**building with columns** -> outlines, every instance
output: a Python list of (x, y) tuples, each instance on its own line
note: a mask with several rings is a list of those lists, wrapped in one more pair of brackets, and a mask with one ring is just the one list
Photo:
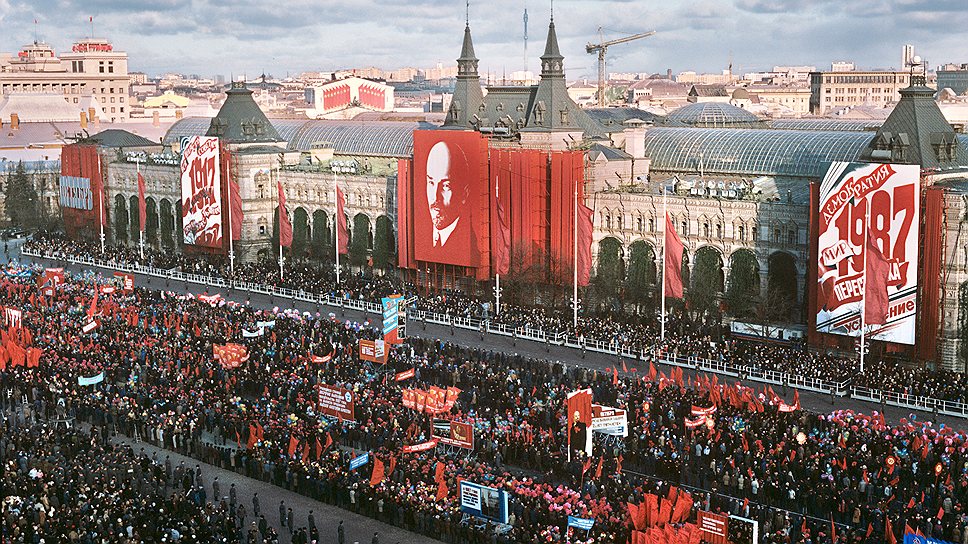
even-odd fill
[[(583, 110), (568, 97), (554, 23), (550, 24), (538, 85), (482, 88), (469, 26), (465, 26), (455, 93), (442, 127), (481, 132), (491, 149), (580, 150), (585, 154), (585, 204), (594, 211), (593, 276), (615, 266), (623, 283), (655, 294), (665, 208), (684, 242), (689, 291), (713, 295), (728, 314), (731, 288), (747, 298), (768, 299), (769, 292), (780, 290), (791, 304), (785, 311), (788, 323), (807, 323), (808, 284), (816, 280), (810, 256), (810, 183), (821, 180), (832, 161), (866, 161), (921, 165), (922, 185), (945, 187), (942, 232), (921, 232), (942, 241), (936, 353), (917, 359), (962, 372), (968, 363), (968, 238), (962, 232), (968, 206), (968, 140), (944, 121), (929, 89), (919, 79), (899, 92), (899, 104), (882, 126), (822, 119), (761, 122), (745, 110), (726, 104), (690, 105), (664, 119), (635, 109)], [(276, 179), (283, 184), (294, 227), (294, 252), (327, 261), (331, 253), (336, 182), (345, 190), (348, 222), (353, 238), (365, 233), (371, 255), (381, 246), (395, 248), (397, 160), (412, 158), (413, 131), (438, 127), (427, 123), (341, 120), (269, 120), (259, 111), (247, 89), (235, 85), (216, 119), (185, 118), (172, 126), (161, 147), (138, 154), (148, 184), (150, 244), (179, 246), (178, 151), (181, 137), (206, 133), (221, 137), (231, 152), (231, 176), (241, 187), (245, 220), (238, 256), (245, 261), (274, 256), (273, 233)], [(104, 147), (112, 227), (137, 224), (135, 155)], [(632, 270), (644, 270), (645, 283), (630, 283)], [(116, 239), (134, 242), (133, 236), (112, 232)]]

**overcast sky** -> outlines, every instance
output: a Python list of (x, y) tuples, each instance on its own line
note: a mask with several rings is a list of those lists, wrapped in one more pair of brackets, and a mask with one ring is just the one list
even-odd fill
[[(61, 51), (91, 32), (88, 16), (94, 16), (96, 36), (106, 37), (129, 54), (129, 70), (158, 75), (167, 71), (213, 75), (270, 73), (277, 76), (307, 71), (376, 65), (386, 69), (408, 66), (452, 65), (460, 51), (465, 6), (462, 0), (289, 0), (281, 3), (264, 0), (154, 0), (148, 3), (129, 0), (0, 0), (0, 51), (14, 52), (37, 36)], [(600, 26), (608, 39), (655, 29), (658, 35), (609, 49), (609, 71), (663, 72), (667, 69), (717, 72), (725, 68), (732, 56), (734, 72), (739, 73), (781, 65), (814, 65), (829, 68), (830, 60), (851, 59), (863, 68), (899, 67), (902, 45), (909, 42), (933, 66), (948, 62), (968, 63), (968, 43), (963, 33), (968, 24), (966, 0), (556, 0), (555, 24), (569, 77), (595, 77), (595, 57), (584, 52), (586, 42), (597, 39)], [(522, 14), (526, 6), (529, 14), (529, 67), (535, 69), (545, 41), (550, 10), (548, 0), (472, 0), (470, 10), (471, 25), (481, 69), (498, 75), (524, 67)]]

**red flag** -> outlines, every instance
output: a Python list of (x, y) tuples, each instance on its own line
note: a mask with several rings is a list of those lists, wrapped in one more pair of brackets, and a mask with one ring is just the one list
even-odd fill
[(229, 184), (229, 194), (231, 219), (231, 236), (232, 240), (241, 240), (242, 226), (244, 217), (244, 213), (242, 207), (242, 200), (239, 185), (235, 180), (230, 179)]
[(868, 538), (869, 538), (873, 531), (873, 527), (872, 522), (869, 522), (869, 526), (868, 527), (865, 535), (865, 539)]
[(497, 230), (497, 234), (493, 245), (495, 274), (508, 274), (510, 263), (511, 231), (506, 219), (505, 211), (501, 203), (501, 199), (496, 196), (497, 219), (498, 219), (496, 226)]
[(445, 479), (444, 476), (445, 469), (446, 467), (444, 463), (438, 461), (435, 468), (435, 476), (434, 481), (439, 483)]
[(333, 444), (333, 441), (330, 433), (328, 431), (327, 433), (326, 440), (324, 448), (327, 449)]
[(290, 439), (288, 450), (288, 456), (291, 457), (294, 455), (296, 450), (298, 446), (298, 440), (293, 434)]
[(913, 497), (911, 497), (908, 504), (907, 503), (907, 508), (910, 509), (915, 507), (915, 502)]
[(337, 209), (336, 211), (338, 243), (338, 254), (348, 254), (349, 231), (347, 226), (347, 222), (344, 210), (345, 204), (345, 196), (340, 188), (337, 185)]
[(284, 247), (291, 247), (293, 235), (292, 225), (287, 213), (285, 195), (280, 182), (277, 181), (278, 191), (279, 241), (280, 245)]
[(92, 319), (98, 313), (97, 306), (98, 300), (99, 290), (96, 290), (90, 307), (87, 314), (88, 318)]
[(323, 446), (320, 442), (318, 435), (315, 440), (315, 456), (317, 461), (320, 457), (323, 450)]
[(943, 518), (945, 513), (943, 507), (940, 507), (936, 517), (939, 521)]
[(623, 372), (625, 372), (627, 373), (628, 371), (626, 363), (623, 359), (622, 361), (622, 364)]
[(383, 462), (379, 458), (374, 456), (374, 465), (370, 481), (370, 486), (375, 486), (382, 482), (384, 475), (385, 468)]
[(890, 270), (890, 264), (884, 257), (880, 250), (878, 250), (872, 238), (868, 237), (866, 252), (865, 288), (864, 297), (865, 313), (864, 318), (865, 324), (886, 324), (889, 310), (888, 283), (888, 278)]
[(578, 207), (577, 230), (577, 249), (576, 262), (579, 286), (587, 286), (589, 283), (592, 264), (591, 252), (593, 241), (593, 211), (583, 204), (579, 203)]
[(835, 524), (832, 517), (832, 512), (830, 516), (831, 532), (831, 540), (836, 543), (836, 529)]
[(301, 455), (301, 459), (304, 464), (308, 463), (308, 461), (310, 454), (310, 447), (307, 441), (303, 446), (302, 454)]
[(146, 210), (145, 187), (145, 181), (140, 171), (137, 173), (138, 195), (138, 200), (139, 222), (140, 231), (145, 231), (146, 219)]
[(629, 502), (627, 504), (631, 520), (635, 529), (640, 530), (644, 528), (644, 524), (640, 520), (639, 513), (639, 509), (642, 507)]
[(582, 469), (583, 474), (588, 472), (587, 471), (590, 469), (591, 465), (591, 457), (587, 458), (583, 465), (583, 471)]
[(26, 364), (27, 368), (35, 368), (39, 367), (39, 361), (42, 354), (43, 350), (39, 348), (32, 347), (27, 349), (26, 358)]
[(682, 261), (684, 246), (676, 231), (669, 215), (666, 215), (664, 258), (664, 274), (665, 296), (673, 298), (683, 298), (683, 287), (681, 271)]
[(654, 364), (650, 362), (650, 366), (648, 376), (648, 380), (650, 381), (654, 381), (657, 375), (657, 370)]
[(885, 538), (888, 544), (898, 544), (895, 536), (893, 530), (889, 516), (885, 516)]
[(599, 461), (596, 469), (595, 476), (596, 479), (601, 477), (602, 470), (604, 457), (601, 457)]
[(436, 497), (437, 501), (441, 501), (447, 498), (448, 493), (448, 489), (446, 484), (446, 480), (441, 479), (438, 484), (438, 488)]

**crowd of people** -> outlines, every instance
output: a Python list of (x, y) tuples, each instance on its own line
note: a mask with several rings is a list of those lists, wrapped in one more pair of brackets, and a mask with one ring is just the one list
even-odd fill
[[(563, 334), (645, 354), (661, 349), (674, 356), (702, 358), (747, 368), (748, 372), (771, 371), (839, 384), (852, 379), (852, 384), (914, 397), (921, 396), (941, 400), (968, 403), (968, 377), (951, 371), (907, 368), (894, 362), (869, 357), (864, 374), (860, 374), (857, 359), (809, 351), (800, 345), (768, 344), (715, 336), (709, 326), (694, 324), (671, 314), (665, 342), (660, 342), (658, 320), (612, 313), (602, 316), (581, 314), (576, 329), (571, 315), (553, 309), (502, 304), (500, 316), (487, 302), (457, 291), (416, 297), (415, 308), (461, 317), (487, 318), (491, 321), (522, 329), (528, 328), (546, 331), (554, 335)], [(389, 275), (343, 274), (337, 286), (334, 270), (311, 261), (296, 259), (286, 261), (284, 277), (280, 278), (278, 262), (272, 261), (238, 264), (232, 273), (224, 256), (187, 256), (181, 253), (146, 248), (143, 260), (138, 249), (119, 244), (107, 248), (103, 258), (109, 262), (134, 263), (189, 273), (227, 277), (240, 281), (270, 285), (347, 298), (375, 301), (394, 293), (414, 293), (414, 286), (399, 281)], [(27, 248), (44, 254), (65, 256), (100, 255), (100, 246), (94, 243), (67, 239), (58, 234), (40, 233), (25, 244)]]
[[(4, 495), (19, 497), (34, 513), (4, 520), (11, 542), (56, 541), (73, 526), (78, 535), (113, 534), (106, 542), (148, 541), (168, 530), (228, 542), (270, 541), (272, 536), (242, 529), (230, 509), (209, 506), (186, 474), (172, 480), (190, 500), (173, 499), (167, 471), (129, 451), (107, 446), (106, 436), (114, 430), (446, 542), (492, 542), (627, 543), (633, 534), (628, 504), (641, 504), (647, 496), (672, 497), (687, 489), (693, 505), (678, 524), (694, 522), (699, 508), (728, 513), (759, 521), (766, 542), (883, 542), (910, 530), (956, 542), (967, 542), (968, 466), (964, 433), (911, 418), (889, 426), (882, 417), (845, 412), (813, 415), (783, 401), (769, 388), (757, 391), (704, 376), (684, 382), (681, 374), (659, 372), (653, 361), (646, 376), (604, 373), (437, 341), (410, 339), (382, 366), (360, 360), (357, 342), (379, 334), (372, 326), (288, 311), (259, 311), (231, 301), (211, 302), (172, 292), (106, 290), (92, 273), (38, 289), (38, 271), (9, 271), (0, 281), (0, 303), (23, 314), (16, 322), (6, 317), (0, 360), (3, 408), (30, 416), (4, 426), (0, 451), (7, 466)], [(565, 402), (568, 392), (588, 387), (597, 403), (628, 411), (628, 438), (596, 434), (591, 456), (576, 451), (569, 462)], [(462, 479), (509, 493), (509, 526), (498, 533), (462, 516), (458, 493)], [(433, 420), (440, 417), (471, 423), (477, 440), (473, 451), (450, 448), (408, 449), (430, 440)], [(453, 388), (459, 392), (452, 407), (437, 414), (403, 407), (403, 389)], [(355, 415), (346, 421), (321, 416), (317, 393), (323, 383), (353, 391)], [(97, 437), (72, 432), (51, 438), (35, 422), (61, 417), (91, 423)], [(65, 522), (46, 506), (54, 496), (61, 505), (83, 494), (86, 501), (72, 502), (93, 521)], [(213, 346), (228, 342), (243, 346), (248, 357), (237, 366), (213, 359)], [(151, 501), (171, 513), (163, 522), (142, 530)], [(137, 486), (116, 471), (127, 463), (141, 463)], [(568, 516), (596, 520), (590, 533), (569, 528)], [(369, 462), (351, 470), (349, 460), (369, 451)], [(394, 374), (413, 369), (413, 377), (397, 381)], [(42, 350), (38, 360), (23, 356), (24, 350)], [(60, 474), (50, 483), (30, 474)], [(83, 379), (102, 374), (105, 379), (90, 386)], [(706, 420), (694, 425), (697, 406)], [(114, 511), (124, 506), (127, 514), (115, 519)]]

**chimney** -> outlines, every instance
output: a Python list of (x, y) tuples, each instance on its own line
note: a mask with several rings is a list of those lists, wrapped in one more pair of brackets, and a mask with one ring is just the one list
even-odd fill
[(179, 120), (183, 118), (183, 110), (176, 110), (175, 115), (176, 120)]
[(157, 127), (161, 126), (160, 125), (160, 113), (157, 111), (153, 111), (152, 114), (152, 126)]
[(19, 128), (19, 114), (17, 113), (11, 113), (10, 116), (11, 129), (16, 130), (20, 129)]
[(673, 78), (672, 73), (672, 69), (668, 67), (666, 75), (666, 79), (672, 80)]
[(85, 130), (88, 126), (88, 121), (87, 112), (81, 110), (80, 115), (80, 127)]
[(96, 112), (95, 108), (88, 108), (88, 112), (87, 114), (89, 122), (94, 123), (96, 119)]

